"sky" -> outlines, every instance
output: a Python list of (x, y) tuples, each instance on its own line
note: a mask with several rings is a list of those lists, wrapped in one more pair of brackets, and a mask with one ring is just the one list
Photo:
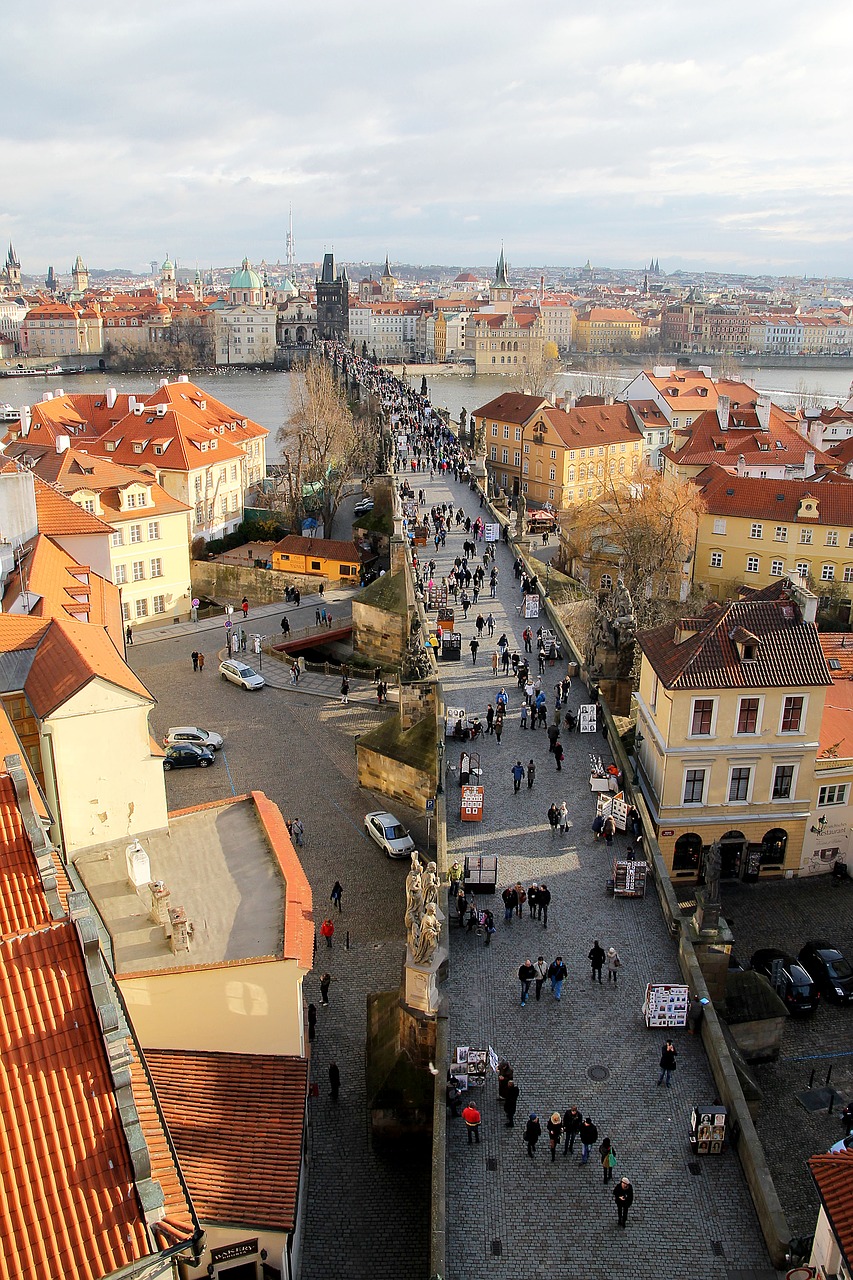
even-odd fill
[(849, 106), (853, 81), (853, 4), (848, 0), (594, 0), (432, 0), (427, 4), (382, 0), (41, 0), (4, 0), (4, 108), (0, 116), (0, 244), (13, 240), (24, 272), (67, 271), (79, 252), (90, 267), (140, 270), (168, 255), (185, 267), (285, 260), (288, 211), (292, 204), (297, 261), (317, 261), (328, 248), (345, 260), (492, 265), (503, 242), (510, 265), (640, 267), (655, 256), (663, 269), (853, 276), (853, 146)]

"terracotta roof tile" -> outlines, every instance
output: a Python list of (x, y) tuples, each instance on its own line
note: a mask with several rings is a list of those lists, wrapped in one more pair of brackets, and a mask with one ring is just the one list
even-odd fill
[(0, 862), (0, 938), (7, 938), (22, 932), (32, 931), (47, 927), (51, 924), (51, 915), (42, 888), (38, 869), (19, 809), (13, 781), (7, 773), (0, 776), (0, 848), (2, 855)]
[(853, 1269), (853, 1157), (848, 1153), (827, 1153), (810, 1157), (808, 1164), (820, 1197), (821, 1203), (834, 1233), (848, 1270)]
[(327, 539), (308, 538), (297, 535), (288, 535), (274, 546), (273, 550), (284, 554), (312, 556), (317, 559), (335, 560), (357, 564), (360, 562), (360, 554), (356, 545), (352, 542)]
[(771, 520), (788, 523), (797, 521), (800, 502), (806, 496), (816, 499), (819, 515), (807, 522), (812, 525), (853, 527), (853, 479), (829, 473), (804, 479), (779, 479), (739, 476), (719, 465), (707, 466), (693, 481), (701, 491), (708, 514)]
[(206, 1223), (220, 1222), (283, 1231), (294, 1229), (299, 1188), (308, 1072), (307, 1060), (295, 1057), (158, 1050), (147, 1050), (146, 1057), (166, 1121), (199, 1218)]
[(643, 438), (629, 404), (620, 402), (610, 405), (577, 406), (568, 411), (546, 408), (541, 414), (555, 429), (567, 447), (572, 448), (607, 445), (622, 442), (642, 443)]
[(472, 417), (493, 419), (500, 422), (523, 424), (543, 405), (547, 405), (547, 401), (542, 397), (513, 392), (506, 392), (472, 412)]
[(112, 532), (111, 526), (89, 513), (65, 495), (35, 476), (35, 490), (36, 508), (39, 531), (50, 536), (58, 536), (80, 534), (97, 534), (106, 535)]

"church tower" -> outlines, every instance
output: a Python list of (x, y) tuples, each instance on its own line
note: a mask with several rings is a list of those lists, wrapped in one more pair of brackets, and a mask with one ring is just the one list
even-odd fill
[(394, 301), (396, 297), (397, 280), (393, 276), (390, 266), (389, 258), (386, 252), (386, 258), (381, 281), (381, 295), (382, 301)]
[(348, 341), (349, 282), (345, 267), (338, 276), (333, 253), (325, 253), (323, 261), (321, 275), (315, 282), (317, 313), (317, 334), (320, 339), (335, 338)]
[(192, 292), (194, 299), (198, 302), (202, 302), (204, 295), (204, 285), (200, 271), (197, 266), (194, 281), (192, 287)]
[(489, 287), (489, 295), (490, 303), (496, 311), (507, 312), (511, 310), (515, 293), (509, 283), (503, 245), (496, 265), (495, 276)]
[(175, 300), (177, 295), (175, 266), (167, 256), (161, 267), (161, 286), (160, 293), (163, 300), (168, 299)]
[(89, 275), (87, 267), (84, 264), (81, 255), (78, 254), (72, 269), (72, 297), (82, 297), (88, 288), (89, 282)]
[(0, 286), (12, 290), (19, 291), (21, 287), (21, 276), (20, 263), (15, 253), (12, 243), (10, 243), (4, 270), (0, 274)]

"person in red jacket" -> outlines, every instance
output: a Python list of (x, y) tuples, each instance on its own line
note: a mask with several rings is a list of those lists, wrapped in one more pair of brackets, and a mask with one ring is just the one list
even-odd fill
[(335, 929), (334, 922), (329, 918), (325, 918), (320, 929), (321, 936), (325, 938), (328, 949), (332, 947), (332, 941)]
[(466, 1125), (469, 1146), (474, 1140), (478, 1145), (480, 1141), (479, 1133), (481, 1120), (481, 1115), (477, 1108), (470, 1102), (463, 1110), (462, 1115)]

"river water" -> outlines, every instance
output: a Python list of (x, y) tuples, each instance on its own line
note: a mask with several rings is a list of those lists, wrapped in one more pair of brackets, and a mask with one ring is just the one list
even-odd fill
[[(241, 416), (252, 418), (270, 431), (267, 447), (267, 461), (277, 461), (280, 455), (275, 435), (291, 411), (291, 375), (283, 371), (232, 370), (200, 374), (195, 381), (207, 394), (224, 402)], [(762, 368), (745, 366), (739, 375), (782, 404), (792, 403), (797, 395), (805, 392), (821, 403), (834, 404), (849, 398), (851, 383), (851, 369)], [(157, 389), (157, 376), (139, 374), (92, 373), (70, 376), (0, 379), (0, 402), (9, 402), (16, 408), (42, 400), (45, 392), (98, 393), (110, 386), (121, 392), (149, 393)], [(442, 373), (426, 376), (429, 393), (436, 407), (448, 409), (455, 420), (463, 406), (469, 413), (511, 388), (506, 378)], [(589, 373), (571, 371), (558, 375), (558, 394), (573, 395), (588, 391)], [(613, 373), (614, 390), (626, 384), (640, 372), (638, 366), (620, 366)], [(416, 366), (409, 366), (409, 384), (419, 388), (421, 379)]]

